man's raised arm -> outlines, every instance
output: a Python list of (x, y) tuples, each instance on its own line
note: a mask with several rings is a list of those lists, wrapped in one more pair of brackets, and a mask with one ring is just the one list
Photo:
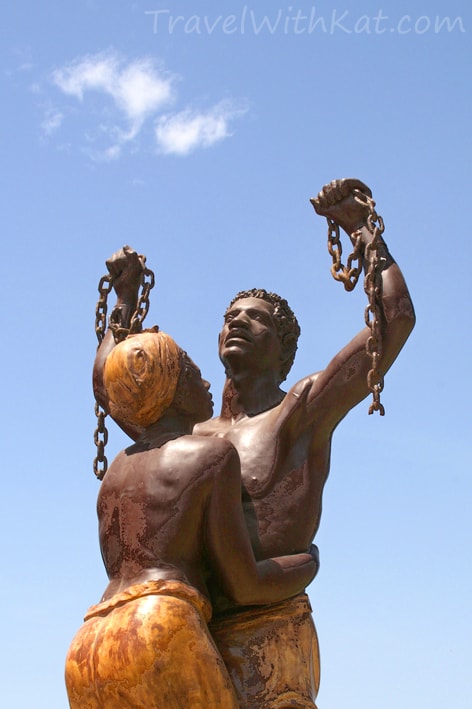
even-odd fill
[[(366, 347), (372, 328), (366, 327), (334, 357), (325, 370), (314, 376), (306, 404), (309, 412), (309, 418), (332, 430), (348, 411), (369, 394), (367, 377), (372, 368), (372, 358), (367, 352)], [(380, 236), (377, 254), (380, 261), (381, 296), (377, 299), (380, 337), (380, 358), (378, 367), (381, 374), (385, 374), (396, 358), (415, 325), (414, 310), (406, 284), (400, 269), (390, 254), (384, 241)], [(370, 190), (360, 180), (335, 180), (324, 187), (312, 203), (317, 213), (326, 217), (340, 226), (354, 242), (360, 235), (363, 266), (366, 272), (369, 266), (368, 246), (374, 237), (369, 221), (370, 210), (368, 204), (369, 200), (357, 200), (356, 193), (371, 196)]]

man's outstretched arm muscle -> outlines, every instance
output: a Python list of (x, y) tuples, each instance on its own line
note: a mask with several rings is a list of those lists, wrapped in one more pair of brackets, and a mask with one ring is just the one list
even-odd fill
[[(314, 375), (306, 400), (306, 412), (310, 421), (327, 432), (331, 432), (348, 411), (368, 395), (367, 375), (372, 366), (372, 360), (366, 350), (367, 341), (371, 334), (370, 328), (366, 327), (333, 358), (324, 371)], [(415, 315), (408, 289), (400, 269), (390, 254), (385, 243), (381, 239), (379, 255), (383, 262), (383, 269), (381, 273), (382, 293), (379, 304), (382, 343), (379, 369), (384, 375), (393, 363), (414, 327)], [(364, 270), (369, 265), (365, 256), (365, 248), (374, 238), (368, 227), (369, 208), (355, 199), (355, 188), (370, 196), (370, 190), (358, 180), (339, 180), (326, 185), (314, 201), (316, 211), (334, 221), (352, 238), (355, 233), (361, 236)], [(302, 385), (302, 381), (294, 389)]]

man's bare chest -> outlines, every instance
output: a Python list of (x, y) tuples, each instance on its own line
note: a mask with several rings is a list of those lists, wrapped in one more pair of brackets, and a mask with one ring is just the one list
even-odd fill
[(298, 476), (307, 463), (307, 447), (304, 441), (296, 441), (287, 439), (275, 418), (264, 414), (260, 414), (256, 417), (247, 417), (227, 428), (224, 435), (235, 447), (238, 452), (241, 464), (241, 476), (245, 494), (252, 498), (266, 496), (279, 484), (281, 479), (294, 476)]

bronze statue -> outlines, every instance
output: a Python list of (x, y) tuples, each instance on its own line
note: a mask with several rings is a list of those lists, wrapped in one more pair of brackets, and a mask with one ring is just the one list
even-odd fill
[(167, 334), (153, 330), (130, 336), (118, 344), (107, 358), (104, 369), (104, 385), (110, 410), (115, 419), (143, 429), (136, 443), (119, 454), (104, 477), (97, 502), (101, 553), (110, 580), (99, 604), (89, 609), (84, 623), (71, 644), (66, 663), (66, 684), (72, 709), (98, 709), (128, 707), (147, 709), (151, 707), (217, 709), (238, 709), (234, 688), (206, 627), (212, 613), (205, 577), (211, 570), (235, 605), (274, 603), (301, 591), (317, 572), (317, 557), (304, 553), (255, 562), (241, 507), (241, 477), (238, 455), (229, 440), (191, 435), (194, 424), (211, 416), (213, 408), (209, 387), (195, 365)]
[[(323, 487), (328, 476), (332, 435), (337, 425), (351, 409), (372, 391), (375, 397), (371, 410), (383, 411), (379, 398), (384, 376), (399, 353), (414, 326), (415, 316), (407, 286), (377, 227), (370, 190), (359, 180), (338, 180), (326, 185), (312, 202), (317, 213), (328, 218), (332, 235), (340, 226), (350, 237), (367, 276), (370, 314), (366, 316), (367, 326), (333, 358), (325, 369), (305, 377), (286, 393), (280, 387), (291, 366), (297, 345), (299, 327), (286, 301), (261, 289), (239, 293), (228, 308), (219, 341), (219, 353), (227, 374), (220, 416), (195, 426), (196, 435), (230, 441), (238, 452), (241, 464), (243, 510), (256, 560), (306, 551), (313, 540), (320, 522)], [(241, 708), (254, 709), (314, 708), (319, 682), (318, 642), (307, 595), (303, 593), (283, 602), (256, 609), (238, 609), (216, 576), (208, 580), (214, 611), (210, 629), (232, 679)], [(117, 304), (112, 317), (126, 329), (137, 301), (140, 262), (137, 253), (124, 249), (109, 264), (114, 273)], [(113, 337), (108, 333), (99, 349), (94, 367), (94, 389), (97, 400), (108, 412), (109, 406), (103, 386), (103, 365), (114, 346)], [(134, 438), (140, 430), (121, 425)], [(348, 268), (345, 280), (352, 285), (352, 268)], [(333, 267), (336, 276), (340, 269), (339, 258)], [(329, 240), (332, 252), (337, 239)]]

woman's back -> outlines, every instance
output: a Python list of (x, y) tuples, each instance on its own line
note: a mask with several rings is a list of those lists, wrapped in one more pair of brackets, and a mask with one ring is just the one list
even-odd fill
[(110, 466), (100, 489), (97, 505), (100, 545), (104, 562), (110, 581), (103, 597), (105, 599), (133, 584), (152, 579), (172, 579), (186, 581), (206, 595), (204, 558), (206, 528), (205, 515), (216, 475), (224, 473), (224, 468), (237, 456), (231, 445), (221, 439), (185, 435), (165, 442), (159, 447), (146, 448), (137, 444), (121, 452)]

